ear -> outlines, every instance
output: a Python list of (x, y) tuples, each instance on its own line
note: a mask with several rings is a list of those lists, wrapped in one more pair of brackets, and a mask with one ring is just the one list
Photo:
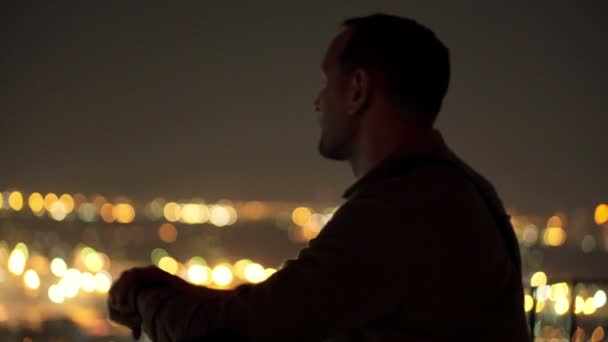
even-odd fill
[(348, 102), (347, 107), (349, 115), (356, 115), (367, 108), (371, 95), (371, 83), (369, 71), (363, 68), (357, 68), (352, 74), (349, 83)]

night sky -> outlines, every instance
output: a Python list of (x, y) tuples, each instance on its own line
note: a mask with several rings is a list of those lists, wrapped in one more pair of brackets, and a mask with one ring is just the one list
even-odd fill
[(348, 164), (323, 160), (317, 153), (319, 134), (313, 102), (321, 83), (319, 64), (330, 39), (339, 32), (339, 23), (347, 17), (382, 12), (412, 17), (433, 29), (451, 51), (453, 75), (450, 90), (437, 126), (453, 149), (494, 183), (507, 205), (524, 213), (549, 214), (556, 210), (571, 210), (608, 201), (608, 116), (604, 104), (608, 74), (608, 1), (537, 1), (508, 6), (480, 0), (464, 6), (453, 1), (314, 1), (197, 2), (192, 7), (168, 1), (161, 5), (149, 2), (72, 2), (44, 1), (36, 5), (1, 5), (0, 56), (0, 190), (17, 188), (26, 192), (91, 193), (146, 199), (159, 195), (169, 199), (244, 199), (339, 202), (342, 191), (355, 180)]

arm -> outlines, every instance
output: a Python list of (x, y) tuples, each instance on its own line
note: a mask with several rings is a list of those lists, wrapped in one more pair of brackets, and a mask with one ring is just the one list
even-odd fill
[(177, 341), (209, 336), (221, 331), (229, 331), (253, 340), (271, 339), (297, 341), (302, 339), (321, 338), (362, 325), (395, 309), (399, 302), (397, 294), (404, 292), (404, 284), (394, 277), (394, 268), (382, 266), (398, 257), (399, 247), (393, 235), (400, 227), (395, 227), (397, 214), (383, 203), (372, 199), (360, 199), (349, 202), (342, 206), (316, 239), (311, 240), (309, 246), (301, 251), (297, 259), (288, 261), (284, 267), (262, 283), (226, 291), (203, 288), (195, 295), (181, 291), (171, 291), (164, 288), (150, 288), (141, 292), (137, 299), (139, 311), (143, 320), (143, 328), (154, 341)]

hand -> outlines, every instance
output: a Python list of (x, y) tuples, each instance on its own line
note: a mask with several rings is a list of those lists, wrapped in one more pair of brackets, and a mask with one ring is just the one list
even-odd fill
[(125, 326), (129, 327), (132, 331), (134, 338), (138, 339), (141, 334), (141, 326), (142, 318), (137, 308), (137, 295), (140, 290), (149, 287), (164, 287), (169, 286), (173, 288), (182, 288), (186, 282), (179, 278), (169, 274), (154, 266), (131, 269), (122, 273), (120, 277), (114, 284), (110, 290), (108, 300), (108, 308), (110, 319)]

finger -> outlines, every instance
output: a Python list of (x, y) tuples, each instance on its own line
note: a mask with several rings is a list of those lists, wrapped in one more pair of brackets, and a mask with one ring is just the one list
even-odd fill
[(139, 315), (132, 313), (128, 313), (112, 310), (109, 314), (109, 318), (113, 321), (120, 324), (132, 329), (139, 328), (141, 325), (141, 319)]
[(132, 336), (135, 340), (139, 340), (139, 339), (141, 336), (142, 331), (141, 330), (141, 326), (137, 326), (139, 327), (132, 328), (131, 333), (132, 331)]

